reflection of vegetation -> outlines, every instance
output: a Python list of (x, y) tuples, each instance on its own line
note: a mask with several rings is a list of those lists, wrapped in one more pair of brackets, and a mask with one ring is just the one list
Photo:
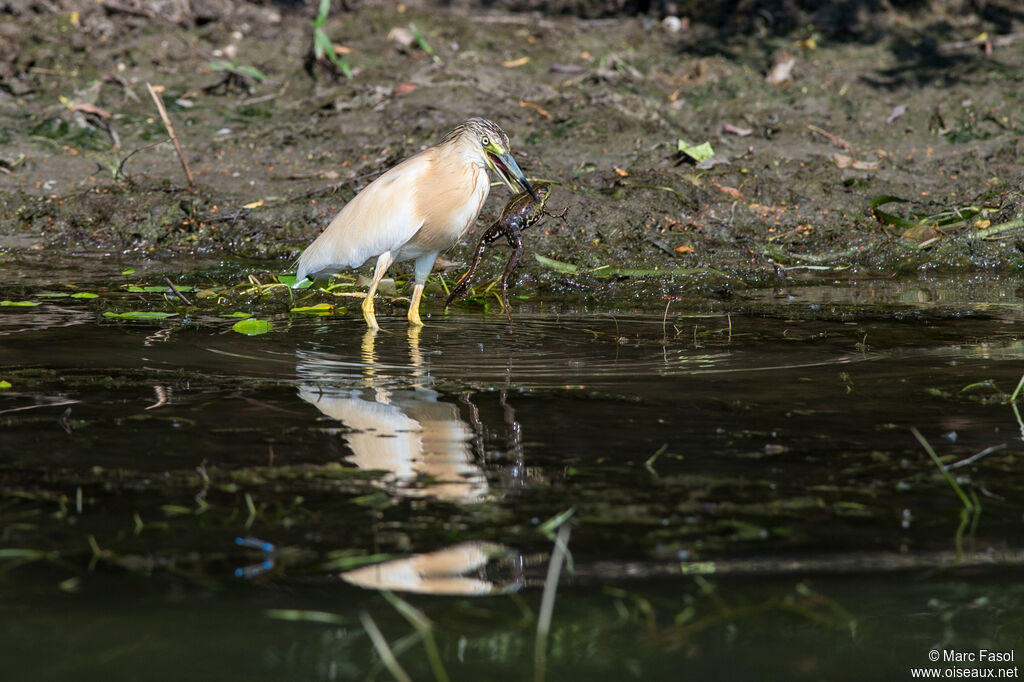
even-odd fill
[(916, 428), (910, 428), (913, 434), (935, 464), (962, 504), (961, 521), (955, 536), (956, 551), (958, 560), (963, 559), (963, 534), (969, 523), (973, 522), (971, 530), (972, 537), (980, 518), (981, 506), (976, 493), (972, 490), (971, 498), (967, 495), (924, 437)]

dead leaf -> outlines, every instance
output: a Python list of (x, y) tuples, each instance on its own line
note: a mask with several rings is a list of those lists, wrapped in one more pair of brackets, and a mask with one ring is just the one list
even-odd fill
[(387, 40), (396, 43), (403, 48), (410, 48), (415, 41), (415, 37), (410, 29), (403, 27), (394, 27), (389, 32), (387, 36)]
[(937, 229), (934, 225), (914, 225), (903, 232), (901, 237), (905, 240), (917, 243), (920, 245), (926, 242), (930, 242), (942, 236), (942, 232)]
[(715, 188), (716, 189), (736, 199), (742, 199), (743, 195), (738, 189), (722, 185), (716, 182), (712, 183)]
[(501, 65), (505, 68), (514, 68), (522, 66), (532, 61), (532, 58), (528, 56), (525, 56), (520, 58), (512, 60), (503, 61)]
[(264, 204), (265, 200), (262, 198), (258, 200), (244, 205), (243, 204), (243, 208), (248, 209), (252, 209), (260, 207)]
[(519, 100), (519, 105), (520, 107), (532, 109), (536, 111), (541, 115), (546, 118), (550, 120), (552, 117), (549, 112), (538, 105), (532, 102), (525, 101), (523, 100)]
[(723, 154), (716, 154), (711, 157), (695, 164), (695, 168), (699, 170), (708, 170), (713, 168), (718, 165), (728, 165), (730, 162), (727, 156)]
[(907, 105), (903, 104), (897, 106), (892, 109), (886, 119), (886, 125), (891, 123), (898, 118), (904, 115), (908, 109)]
[(833, 145), (843, 149), (851, 149), (852, 145), (837, 135), (814, 125), (808, 125), (807, 128), (813, 132), (817, 133), (827, 138)]
[(336, 55), (337, 54), (350, 54), (354, 52), (354, 49), (343, 45), (336, 45), (332, 47)]
[(692, 246), (686, 245), (681, 245), (673, 249), (679, 253), (692, 253), (696, 251)]
[(629, 172), (615, 166), (614, 171), (621, 177), (627, 177), (629, 176)]
[(574, 74), (579, 73), (585, 73), (589, 68), (581, 65), (569, 64), (553, 63), (550, 68), (551, 72), (562, 73), (570, 73)]
[(853, 159), (851, 156), (840, 153), (834, 153), (833, 158), (836, 163), (837, 167), (841, 169), (850, 168), (857, 170), (868, 171), (877, 170), (881, 163), (877, 160), (872, 162)]
[(723, 123), (723, 133), (733, 134), (742, 137), (752, 135), (752, 129), (744, 128), (740, 128), (732, 125), (728, 123)]
[(73, 105), (72, 110), (89, 114), (93, 114), (104, 119), (111, 119), (113, 114), (93, 104), (86, 102), (75, 102)]
[(393, 92), (393, 96), (400, 96), (408, 93), (414, 90), (418, 87), (417, 84), (411, 82), (407, 82), (396, 86)]
[(796, 59), (786, 51), (781, 51), (774, 56), (772, 65), (766, 76), (766, 82), (773, 85), (782, 84), (791, 80), (791, 73), (796, 63)]

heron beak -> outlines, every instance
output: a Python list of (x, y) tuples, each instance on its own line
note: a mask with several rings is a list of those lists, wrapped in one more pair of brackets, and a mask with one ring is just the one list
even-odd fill
[(529, 183), (510, 152), (498, 153), (487, 150), (486, 157), (492, 168), (501, 179), (514, 193), (518, 193), (521, 189), (527, 191), (535, 201), (539, 201), (539, 197)]

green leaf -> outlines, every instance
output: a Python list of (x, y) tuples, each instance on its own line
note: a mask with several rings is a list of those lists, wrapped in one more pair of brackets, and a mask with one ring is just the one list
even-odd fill
[(264, 74), (258, 69), (252, 66), (246, 65), (238, 65), (235, 69), (236, 71), (248, 76), (253, 79), (260, 82), (264, 81), (266, 78)]
[(874, 209), (884, 204), (893, 202), (900, 203), (908, 203), (908, 200), (899, 197), (894, 195), (878, 195), (869, 201), (869, 208)]
[(426, 40), (424, 36), (414, 24), (410, 23), (409, 28), (413, 35), (419, 47), (430, 56), (437, 63), (442, 63), (440, 58)]
[(12, 384), (9, 381), (5, 380), (0, 380), (0, 390), (6, 390), (12, 388)]
[(307, 278), (304, 278), (296, 287), (296, 277), (293, 275), (278, 275), (277, 279), (280, 283), (285, 284), (290, 287), (302, 290), (312, 286), (313, 282)]
[(331, 0), (320, 0), (318, 7), (318, 11), (317, 16), (313, 25), (319, 27), (325, 24), (330, 10)]
[(22, 301), (15, 301), (5, 300), (0, 302), (0, 306), (9, 307), (32, 307), (40, 305), (40, 302), (26, 300)]
[(290, 312), (295, 313), (302, 313), (320, 315), (328, 315), (333, 313), (335, 306), (329, 303), (321, 303), (311, 306), (294, 307), (290, 309)]
[(569, 273), (576, 273), (580, 270), (578, 266), (548, 258), (535, 253), (534, 256), (537, 262), (544, 266), (560, 272)]
[(314, 32), (314, 55), (316, 59), (322, 58), (328, 53), (333, 53), (333, 45), (328, 35), (321, 29), (318, 28)]
[(62, 298), (67, 297), (71, 294), (65, 293), (46, 292), (44, 293), (40, 293), (34, 294), (38, 297), (45, 298)]
[(222, 60), (214, 60), (206, 63), (207, 68), (213, 71), (229, 71), (235, 68), (233, 64), (229, 62)]
[[(171, 291), (171, 287), (164, 285), (158, 285), (142, 286), (132, 285), (127, 288), (127, 291), (131, 293), (166, 293)], [(177, 286), (178, 291), (183, 292), (189, 292), (193, 291), (193, 287), (187, 286)]]
[(162, 312), (154, 311), (131, 311), (122, 313), (108, 312), (103, 313), (103, 317), (115, 319), (130, 319), (153, 320), (158, 320), (176, 316), (177, 313)]
[(678, 139), (678, 151), (682, 152), (691, 158), (698, 162), (702, 162), (714, 156), (714, 152), (709, 142), (704, 142), (697, 145), (691, 145), (682, 139)]
[(251, 313), (238, 311), (228, 314), (223, 314), (219, 317), (226, 318), (242, 318), (244, 319), (252, 317)]
[(331, 49), (328, 50), (326, 54), (329, 59), (342, 73), (347, 78), (352, 78), (353, 76), (351, 69), (346, 61), (340, 57), (338, 55), (334, 50), (332, 45)]
[(71, 298), (80, 299), (92, 299), (100, 297), (98, 294), (87, 292), (76, 292), (78, 293), (71, 294)]
[(135, 269), (130, 267), (123, 270), (122, 270), (121, 274), (124, 276), (128, 276), (135, 273)]
[(272, 328), (272, 324), (265, 320), (249, 318), (239, 321), (232, 326), (232, 330), (239, 333), (250, 336), (260, 335), (266, 333)]

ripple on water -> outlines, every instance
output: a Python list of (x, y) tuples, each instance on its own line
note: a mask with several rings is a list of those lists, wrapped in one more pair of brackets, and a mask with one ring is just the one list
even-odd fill
[[(354, 320), (317, 321), (309, 324), (316, 329), (300, 345), (300, 359), (297, 371), (300, 378), (332, 376), (338, 383), (366, 380), (371, 372), (376, 381), (445, 380), (474, 385), (523, 386), (533, 388), (595, 386), (622, 383), (650, 377), (668, 377), (723, 372), (765, 372), (798, 367), (849, 363), (868, 359), (871, 355), (853, 351), (857, 338), (852, 332), (845, 347), (830, 342), (813, 344), (787, 338), (776, 320), (769, 329), (762, 320), (744, 319), (744, 332), (729, 334), (729, 320), (724, 316), (689, 319), (685, 331), (666, 324), (658, 317), (517, 317), (513, 327), (494, 319), (453, 315), (441, 322), (429, 324), (418, 332), (387, 326), (375, 335), (365, 333)], [(795, 354), (794, 343), (805, 345)], [(332, 332), (322, 333), (325, 324)]]

